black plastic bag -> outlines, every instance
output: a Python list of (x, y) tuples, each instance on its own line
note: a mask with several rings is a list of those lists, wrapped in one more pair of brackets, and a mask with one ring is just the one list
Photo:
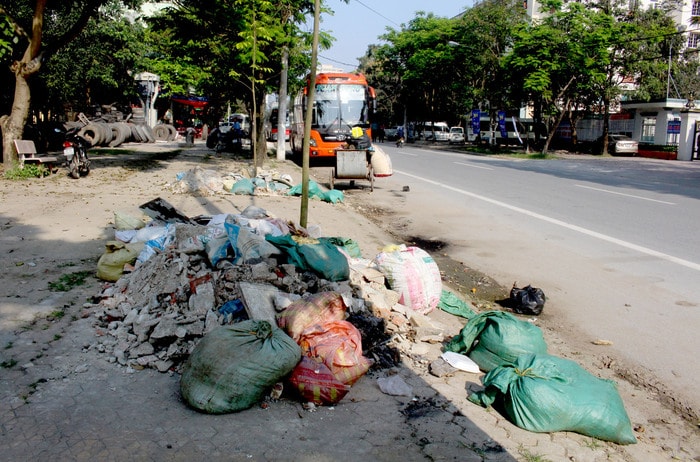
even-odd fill
[(544, 292), (540, 288), (536, 288), (529, 285), (522, 288), (518, 288), (514, 285), (510, 293), (510, 305), (515, 313), (529, 315), (538, 315), (542, 312), (546, 299)]

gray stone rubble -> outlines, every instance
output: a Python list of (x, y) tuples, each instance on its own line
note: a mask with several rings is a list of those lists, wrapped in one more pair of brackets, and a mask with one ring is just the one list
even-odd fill
[[(335, 291), (343, 296), (351, 320), (356, 316), (381, 318), (383, 329), (390, 341), (383, 340), (381, 347), (398, 349), (410, 354), (414, 341), (442, 342), (442, 331), (427, 316), (421, 315), (398, 303), (399, 294), (386, 288), (383, 275), (369, 260), (348, 258), (351, 270), (349, 281), (333, 282), (327, 281), (310, 272), (300, 271), (294, 265), (278, 262), (274, 257), (235, 265), (226, 259), (213, 268), (202, 247), (191, 244), (196, 237), (207, 233), (207, 226), (177, 223), (175, 227), (175, 239), (164, 251), (156, 253), (117, 281), (105, 285), (94, 311), (102, 335), (93, 347), (109, 355), (109, 360), (132, 369), (154, 368), (161, 372), (178, 371), (201, 337), (216, 327), (236, 321), (220, 309), (226, 302), (243, 298), (241, 282), (262, 284), (275, 289), (274, 309), (279, 312), (294, 299), (325, 291)], [(393, 366), (380, 358), (378, 348), (363, 332), (363, 348), (378, 366)]]

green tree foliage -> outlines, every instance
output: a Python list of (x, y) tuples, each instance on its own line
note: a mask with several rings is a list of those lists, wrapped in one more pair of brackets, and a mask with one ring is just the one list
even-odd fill
[(35, 99), (41, 102), (43, 110), (61, 114), (61, 108), (70, 107), (73, 111), (91, 113), (90, 106), (113, 104), (119, 106), (138, 101), (133, 75), (136, 64), (145, 51), (144, 37), (146, 32), (142, 23), (127, 18), (122, 10), (116, 9), (111, 11), (103, 10), (89, 21), (87, 26), (81, 33), (78, 38), (56, 53), (46, 66), (42, 75), (34, 87)]
[(0, 63), (2, 63), (8, 58), (12, 51), (12, 44), (18, 40), (17, 38), (13, 36), (13, 32), (12, 25), (7, 17), (0, 16)]
[[(382, 38), (389, 43), (376, 49), (374, 57), (374, 67), (369, 76), (373, 84), (381, 78), (388, 78), (392, 85), (378, 85), (383, 94), (392, 99), (391, 105), (394, 113), (403, 115), (404, 108), (412, 119), (437, 120), (445, 117), (447, 113), (446, 107), (449, 101), (449, 88), (452, 77), (452, 50), (448, 42), (454, 35), (453, 30), (454, 22), (448, 19), (418, 12), (417, 16), (405, 27), (398, 31), (391, 28)], [(403, 122), (403, 117), (397, 118), (396, 122)]]
[(548, 122), (549, 134), (543, 150), (547, 150), (554, 133), (564, 116), (568, 114), (573, 127), (582, 107), (604, 116), (604, 135), (607, 131), (611, 103), (621, 94), (621, 83), (625, 80), (639, 83), (646, 82), (646, 87), (640, 85), (640, 94), (658, 93), (661, 57), (659, 53), (665, 42), (675, 31), (669, 18), (657, 12), (640, 13), (607, 2), (601, 5), (572, 2), (563, 4), (556, 0), (543, 4), (552, 13), (540, 22), (524, 25), (518, 29), (513, 49), (504, 56), (503, 65), (512, 71), (513, 79), (522, 75), (522, 92), (534, 105), (536, 114), (540, 114)]
[[(143, 62), (143, 66), (149, 66), (164, 79), (166, 89), (188, 93), (190, 89), (208, 96), (211, 102), (210, 123), (215, 123), (225, 111), (228, 104), (232, 103), (252, 114), (255, 108), (262, 108), (265, 95), (278, 90), (281, 67), (281, 53), (284, 46), (293, 51), (304, 38), (298, 26), (304, 22), (305, 15), (313, 10), (313, 3), (306, 0), (288, 0), (282, 1), (250, 0), (216, 1), (204, 3), (194, 0), (177, 0), (174, 5), (148, 21), (151, 29), (152, 59)], [(256, 139), (262, 140), (262, 112), (257, 121)], [(169, 56), (171, 61), (157, 65), (158, 56)], [(299, 54), (291, 53), (292, 59), (297, 59)]]
[(371, 82), (378, 90), (378, 104), (382, 111), (388, 113), (388, 121), (403, 123), (404, 109), (409, 120), (430, 119), (448, 120), (452, 123), (461, 123), (465, 114), (473, 108), (499, 107), (512, 105), (507, 99), (509, 85), (499, 64), (502, 54), (512, 45), (514, 27), (525, 21), (526, 16), (520, 2), (509, 0), (487, 0), (468, 10), (458, 17), (451, 19), (418, 12), (415, 18), (399, 30), (391, 29), (381, 37), (387, 44), (371, 46), (362, 69), (366, 72)]
[[(689, 49), (687, 55), (681, 52), (685, 42), (685, 36), (677, 30), (673, 20), (663, 9), (652, 9), (635, 11), (633, 18), (641, 30), (640, 35), (629, 45), (636, 45), (639, 54), (632, 62), (632, 69), (638, 88), (630, 94), (631, 98), (637, 100), (646, 100), (666, 98), (668, 90), (672, 91), (668, 97), (685, 97), (691, 92), (693, 87), (697, 88), (697, 75), (698, 71), (697, 56)], [(669, 63), (671, 67), (672, 81), (675, 76), (676, 87), (669, 88)]]
[(520, 78), (523, 94), (535, 105), (535, 113), (549, 122), (550, 130), (544, 147), (545, 151), (565, 113), (578, 104), (591, 88), (604, 88), (610, 66), (610, 55), (608, 51), (614, 33), (613, 20), (610, 16), (585, 7), (578, 3), (569, 3), (561, 10), (555, 12), (540, 23), (526, 24), (518, 28), (512, 50), (504, 56), (503, 66), (510, 71), (513, 81)]
[(500, 61), (503, 55), (513, 47), (515, 30), (527, 22), (527, 16), (521, 1), (507, 0), (489, 0), (480, 3), (465, 12), (457, 21), (456, 35), (453, 40), (460, 44), (454, 48), (455, 63), (454, 68), (457, 73), (454, 85), (457, 94), (462, 94), (461, 107), (462, 113), (468, 113), (471, 108), (492, 109), (506, 109), (520, 108), (519, 96), (512, 91), (513, 82), (508, 79), (507, 69), (502, 68)]
[(40, 0), (29, 2), (18, 0), (5, 0), (0, 7), (0, 16), (3, 20), (3, 24), (10, 24), (12, 29), (9, 73), (0, 74), (0, 82), (7, 88), (13, 88), (14, 92), (3, 92), (4, 98), (0, 103), (0, 125), (2, 129), (3, 147), (3, 163), (9, 169), (17, 162), (17, 155), (13, 148), (12, 140), (21, 138), (31, 105), (31, 95), (30, 78), (40, 75), (42, 68), (61, 50), (78, 37), (91, 18), (97, 15), (100, 7), (116, 3), (134, 5), (140, 4), (141, 0), (89, 0), (85, 1), (61, 0), (52, 1)]

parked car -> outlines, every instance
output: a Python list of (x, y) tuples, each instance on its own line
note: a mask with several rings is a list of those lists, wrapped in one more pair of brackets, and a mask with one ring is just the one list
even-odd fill
[(465, 133), (463, 127), (451, 127), (449, 134), (449, 144), (465, 144)]
[[(638, 142), (625, 135), (619, 134), (608, 134), (608, 153), (612, 155), (624, 155), (635, 156), (638, 152)], [(601, 137), (595, 142), (597, 151), (602, 153), (603, 143), (603, 137)]]

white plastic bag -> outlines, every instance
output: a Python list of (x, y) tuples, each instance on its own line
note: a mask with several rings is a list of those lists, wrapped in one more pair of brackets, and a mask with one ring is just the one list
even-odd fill
[(399, 302), (422, 314), (427, 314), (434, 310), (440, 300), (442, 292), (442, 280), (439, 269), (436, 263), (428, 253), (417, 247), (408, 247), (401, 245), (396, 249), (380, 253), (375, 257), (374, 261), (378, 268), (385, 276), (390, 288), (400, 294)]
[(441, 358), (453, 367), (460, 370), (472, 373), (479, 373), (480, 369), (477, 363), (475, 363), (472, 359), (465, 355), (454, 352), (448, 351), (442, 353)]

